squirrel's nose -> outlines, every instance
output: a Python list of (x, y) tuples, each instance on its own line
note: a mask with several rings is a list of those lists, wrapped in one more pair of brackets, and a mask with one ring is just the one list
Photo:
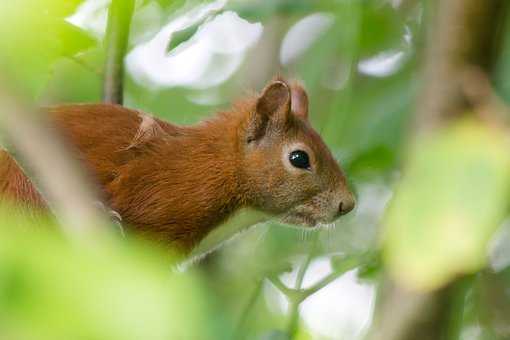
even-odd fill
[(355, 206), (355, 200), (353, 196), (352, 195), (348, 195), (350, 196), (346, 198), (341, 201), (340, 200), (338, 214), (340, 215), (344, 215), (352, 211)]

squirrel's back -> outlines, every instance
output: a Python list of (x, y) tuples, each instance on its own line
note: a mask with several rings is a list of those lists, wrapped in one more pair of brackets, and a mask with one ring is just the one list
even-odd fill
[(133, 158), (137, 156), (136, 143), (141, 143), (144, 139), (151, 138), (150, 133), (156, 133), (155, 128), (161, 129), (168, 135), (179, 135), (179, 127), (149, 116), (143, 113), (117, 105), (105, 104), (81, 104), (79, 105), (66, 105), (48, 108), (47, 110), (52, 124), (64, 138), (75, 150), (78, 158), (91, 169), (99, 184), (104, 185), (113, 180), (117, 169)]
[[(112, 174), (119, 165), (125, 160), (115, 151), (127, 146), (131, 143), (140, 126), (140, 113), (116, 105), (94, 104), (85, 104), (83, 105), (67, 105), (52, 107), (46, 109), (51, 126), (55, 128), (58, 135), (62, 135), (74, 149), (76, 157), (92, 168), (97, 169), (94, 173), (101, 185), (112, 178)], [(0, 199), (5, 199), (35, 208), (47, 208), (44, 200), (38, 191), (17, 163), (7, 151), (0, 149)], [(174, 127), (170, 124), (161, 122), (171, 132)], [(126, 158), (126, 152), (122, 156)]]

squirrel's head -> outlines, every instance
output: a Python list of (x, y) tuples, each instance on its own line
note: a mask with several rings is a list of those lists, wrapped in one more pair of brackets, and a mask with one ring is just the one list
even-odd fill
[(305, 91), (299, 84), (289, 84), (282, 80), (275, 80), (266, 86), (250, 111), (241, 136), (244, 153), (242, 164), (244, 178), (250, 189), (250, 203), (256, 208), (281, 217), (283, 222), (298, 225), (312, 227), (322, 223), (330, 223), (340, 216), (354, 209), (355, 200), (347, 185), (345, 176), (323, 140), (310, 124), (308, 117), (308, 99)]

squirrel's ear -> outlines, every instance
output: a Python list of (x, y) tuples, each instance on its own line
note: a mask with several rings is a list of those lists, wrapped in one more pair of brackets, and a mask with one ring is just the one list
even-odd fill
[(248, 129), (248, 141), (252, 141), (260, 138), (265, 134), (269, 126), (279, 130), (284, 127), (288, 120), (291, 112), (291, 92), (290, 88), (285, 82), (277, 80), (267, 85), (260, 96), (257, 100), (254, 114), (252, 116)]
[(291, 91), (289, 87), (285, 82), (277, 80), (271, 83), (264, 89), (262, 95), (257, 99), (256, 110), (259, 115), (265, 115), (273, 121), (285, 123), (290, 112), (291, 106)]
[(297, 116), (303, 119), (308, 120), (308, 97), (306, 92), (304, 88), (298, 83), (294, 83), (291, 87), (291, 108), (293, 113)]

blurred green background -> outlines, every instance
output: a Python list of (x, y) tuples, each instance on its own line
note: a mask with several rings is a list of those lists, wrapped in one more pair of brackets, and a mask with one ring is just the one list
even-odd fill
[[(428, 32), (433, 19), (433, 3), (422, 0), (232, 0), (228, 1), (138, 0), (135, 7), (126, 58), (124, 105), (156, 115), (178, 124), (192, 124), (230, 105), (232, 101), (260, 88), (276, 74), (301, 80), (309, 93), (311, 119), (347, 174), (359, 202), (355, 211), (328, 228), (312, 231), (287, 228), (272, 222), (253, 227), (198, 263), (178, 272), (160, 248), (139, 241), (107, 240), (92, 248), (72, 243), (45, 226), (54, 222), (29, 219), (7, 207), (0, 211), (0, 339), (365, 339), (377, 314), (376, 304), (388, 277), (411, 290), (430, 292), (463, 278), (459, 300), (449, 313), (458, 332), (448, 339), (510, 339), (510, 226), (505, 222), (510, 188), (508, 135), (503, 128), (464, 120), (425, 136), (415, 137), (416, 102), (425, 83), (422, 73)], [(10, 87), (33, 105), (101, 102), (109, 0), (21, 0), (0, 2), (0, 72)], [(510, 98), (510, 30), (502, 26), (501, 44), (491, 83), (501, 106)], [(281, 293), (278, 284), (305, 289), (327, 277), (322, 288), (299, 299)]]

